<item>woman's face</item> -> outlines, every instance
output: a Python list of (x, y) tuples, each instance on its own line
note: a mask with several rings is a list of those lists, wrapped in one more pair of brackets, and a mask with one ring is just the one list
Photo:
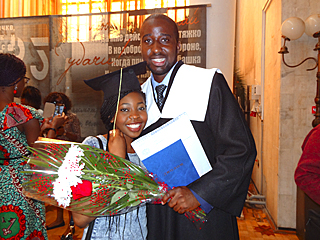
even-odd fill
[(61, 106), (59, 105), (64, 105), (63, 111), (66, 115), (67, 114), (66, 107), (64, 102), (61, 96), (57, 96), (53, 103), (57, 106), (57, 105)]
[(131, 140), (138, 137), (141, 133), (147, 121), (147, 115), (145, 101), (141, 94), (137, 92), (131, 92), (121, 99), (119, 105), (118, 109), (118, 113), (116, 121), (116, 128), (120, 130), (124, 134), (126, 139), (129, 137)]

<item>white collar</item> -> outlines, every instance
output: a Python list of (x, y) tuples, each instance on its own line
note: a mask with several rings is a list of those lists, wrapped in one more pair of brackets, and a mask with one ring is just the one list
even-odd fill
[(148, 120), (146, 126), (147, 127), (154, 123), (160, 118), (174, 118), (183, 113), (186, 112), (190, 119), (191, 120), (200, 121), (204, 121), (207, 109), (207, 106), (213, 77), (217, 69), (205, 69), (189, 65), (183, 64), (177, 72), (172, 85), (168, 96), (164, 105), (161, 114), (154, 99), (154, 95), (150, 78), (143, 84), (142, 89), (146, 94), (146, 100), (148, 115)]

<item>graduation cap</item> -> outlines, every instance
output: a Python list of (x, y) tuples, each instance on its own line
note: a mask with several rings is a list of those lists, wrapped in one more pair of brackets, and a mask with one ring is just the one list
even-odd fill
[(119, 93), (120, 79), (121, 81), (121, 92), (132, 90), (139, 90), (141, 89), (139, 81), (137, 75), (146, 73), (146, 62), (142, 62), (135, 65), (130, 66), (122, 69), (122, 78), (121, 75), (121, 69), (89, 80), (84, 80), (85, 83), (93, 89), (97, 91), (102, 90), (104, 93), (104, 100), (112, 96), (120, 94)]

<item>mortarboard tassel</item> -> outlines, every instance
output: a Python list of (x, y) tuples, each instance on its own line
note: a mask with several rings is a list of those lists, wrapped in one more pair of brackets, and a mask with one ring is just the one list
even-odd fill
[(115, 131), (114, 133), (116, 121), (117, 117), (119, 104), (120, 100), (121, 87), (122, 83), (122, 67), (120, 70), (120, 80), (119, 87), (118, 98), (116, 107), (116, 111), (114, 120), (113, 129), (113, 133), (115, 136)]

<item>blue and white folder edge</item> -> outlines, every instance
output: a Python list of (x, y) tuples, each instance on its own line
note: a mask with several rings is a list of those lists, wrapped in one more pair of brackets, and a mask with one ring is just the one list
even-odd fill
[[(194, 181), (208, 172), (212, 170), (212, 168), (187, 114), (183, 113), (160, 127), (132, 142), (132, 147), (148, 170), (148, 171), (158, 175), (160, 179), (164, 181), (171, 187), (174, 187), (169, 183), (174, 177), (173, 186), (184, 186)], [(179, 167), (180, 165), (186, 167), (194, 167), (197, 176), (190, 174), (194, 169), (184, 169), (182, 174), (182, 168)], [(188, 175), (192, 175), (188, 180), (179, 174)], [(181, 161), (181, 157), (185, 163), (175, 162), (177, 161)], [(189, 163), (190, 159), (192, 163)]]

